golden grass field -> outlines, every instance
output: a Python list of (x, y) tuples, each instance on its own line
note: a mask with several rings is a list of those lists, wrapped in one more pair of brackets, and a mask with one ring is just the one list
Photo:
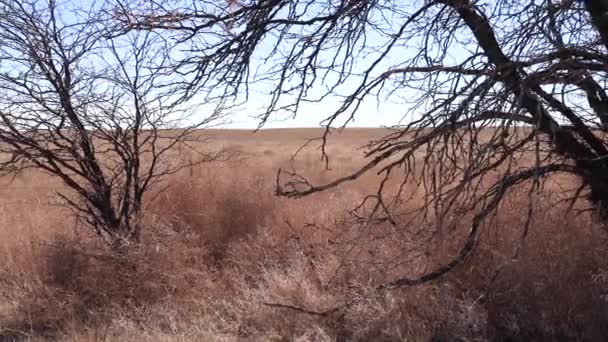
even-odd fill
[[(324, 170), (318, 150), (308, 148), (293, 161), (289, 158), (307, 139), (320, 136), (320, 129), (282, 129), (260, 131), (214, 130), (203, 133), (213, 138), (204, 149), (227, 148), (236, 153), (231, 160), (204, 164), (170, 177), (170, 187), (149, 204), (146, 212), (142, 246), (120, 257), (111, 254), (94, 236), (72, 219), (69, 212), (56, 204), (54, 195), (63, 185), (46, 175), (31, 171), (0, 182), (0, 341), (433, 341), (600, 340), (608, 334), (608, 269), (607, 232), (589, 216), (573, 216), (549, 201), (555, 194), (550, 186), (539, 200), (539, 209), (517, 259), (512, 258), (523, 225), (525, 208), (517, 192), (508, 198), (497, 216), (485, 225), (481, 241), (470, 261), (439, 281), (412, 288), (403, 288), (380, 295), (373, 292), (374, 286), (404, 274), (419, 275), (448, 259), (462, 234), (456, 229), (409, 253), (412, 242), (384, 226), (354, 227), (345, 222), (346, 215), (376, 183), (373, 175), (331, 191), (295, 200), (274, 197), (273, 188), (278, 167), (302, 169), (314, 180), (324, 182), (358, 168), (362, 162), (361, 144), (386, 132), (380, 129), (348, 129), (331, 137), (329, 148), (331, 170)], [(354, 299), (361, 298), (343, 314), (320, 317), (268, 306), (263, 303), (283, 303), (321, 311)], [(424, 226), (414, 221), (411, 230), (423, 230)]]

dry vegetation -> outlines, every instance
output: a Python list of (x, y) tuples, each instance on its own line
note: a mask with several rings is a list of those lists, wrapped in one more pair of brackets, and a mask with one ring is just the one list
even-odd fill
[[(67, 210), (53, 204), (53, 191), (62, 185), (33, 171), (2, 182), (0, 201), (0, 341), (24, 340), (99, 341), (344, 341), (459, 340), (468, 341), (499, 340), (601, 340), (608, 332), (606, 232), (588, 216), (564, 212), (565, 205), (558, 205), (560, 182), (554, 182), (535, 198), (537, 211), (525, 240), (521, 240), (525, 206), (522, 193), (511, 193), (497, 216), (485, 225), (483, 237), (471, 260), (441, 280), (424, 286), (394, 290), (382, 295), (373, 292), (374, 286), (407, 272), (415, 276), (447, 259), (462, 230), (436, 231), (431, 238), (398, 235), (389, 227), (352, 224), (347, 214), (374, 183), (373, 175), (332, 191), (293, 201), (272, 196), (276, 168), (292, 165), (315, 175), (316, 180), (326, 180), (356, 168), (362, 162), (356, 148), (370, 137), (383, 135), (381, 130), (350, 129), (332, 139), (330, 147), (331, 170), (323, 171), (317, 150), (307, 149), (292, 163), (289, 156), (308, 138), (320, 135), (318, 130), (266, 130), (254, 134), (247, 131), (211, 131), (215, 147), (228, 147), (240, 153), (233, 160), (202, 165), (172, 177), (169, 188), (155, 199), (146, 210), (144, 241), (139, 249), (117, 256), (69, 218)], [(340, 314), (319, 317), (263, 304), (282, 303), (322, 311), (358, 297), (359, 301)], [(408, 220), (412, 232), (423, 231), (421, 221)], [(424, 239), (423, 246), (411, 247)]]

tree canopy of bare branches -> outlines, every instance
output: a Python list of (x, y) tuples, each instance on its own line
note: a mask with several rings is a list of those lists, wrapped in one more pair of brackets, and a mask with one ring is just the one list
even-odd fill
[[(68, 206), (97, 233), (113, 244), (137, 241), (141, 227), (139, 223), (145, 194), (166, 175), (176, 172), (185, 165), (176, 158), (163, 158), (175, 145), (187, 143), (195, 129), (211, 122), (220, 115), (215, 112), (195, 123), (183, 121), (189, 113), (187, 107), (167, 105), (172, 94), (171, 79), (164, 68), (169, 59), (167, 42), (152, 32), (122, 32), (111, 25), (109, 13), (101, 6), (80, 9), (69, 2), (43, 1), (7, 1), (0, 1), (0, 151), (3, 155), (0, 170), (3, 174), (11, 174), (29, 168), (42, 170), (60, 179), (70, 191), (59, 194)], [(181, 127), (180, 131), (167, 131), (163, 129)]]
[[(162, 32), (174, 38), (187, 52), (174, 67), (186, 77), (181, 88), (183, 101), (197, 94), (236, 101), (247, 100), (252, 93), (266, 93), (266, 108), (260, 115), (262, 125), (272, 114), (301, 114), (307, 106), (319, 104), (328, 112), (321, 144), (326, 159), (325, 144), (334, 127), (346, 127), (369, 102), (393, 103), (403, 118), (387, 135), (366, 145), (368, 162), (355, 172), (325, 184), (313, 184), (296, 172), (278, 174), (277, 193), (294, 198), (310, 195), (357, 179), (366, 173), (377, 172), (382, 178), (376, 191), (366, 199), (373, 220), (398, 225), (397, 209), (415, 188), (425, 191), (423, 212), (439, 219), (451, 213), (472, 213), (471, 228), (459, 252), (447, 265), (417, 279), (397, 279), (384, 287), (392, 288), (437, 278), (465, 259), (475, 245), (481, 222), (498, 208), (509, 189), (531, 183), (538, 188), (549, 175), (564, 174), (577, 177), (582, 185), (573, 192), (573, 201), (585, 197), (604, 220), (608, 214), (608, 147), (604, 136), (608, 127), (608, 3), (604, 0), (471, 1), (467, 0), (403, 1), (387, 0), (247, 0), (226, 2), (202, 1), (158, 1), (139, 6), (123, 2), (117, 4), (116, 18), (128, 29)], [(400, 185), (387, 185), (390, 177), (398, 177)]]

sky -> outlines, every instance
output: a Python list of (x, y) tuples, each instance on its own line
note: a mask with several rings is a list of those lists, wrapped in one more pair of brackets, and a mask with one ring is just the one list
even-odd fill
[[(349, 127), (378, 127), (389, 126), (402, 123), (408, 108), (407, 102), (415, 98), (417, 94), (406, 89), (400, 89), (397, 96), (391, 96), (390, 101), (383, 97), (370, 96), (357, 111), (353, 121), (349, 123)], [(339, 107), (341, 101), (337, 98), (328, 98), (320, 103), (302, 105), (295, 117), (278, 114), (272, 115), (263, 127), (264, 128), (320, 127), (325, 119)], [(269, 84), (255, 85), (256, 89), (251, 93), (247, 102), (236, 111), (232, 111), (219, 127), (241, 129), (257, 129), (261, 121), (255, 115), (268, 105), (271, 100), (268, 94), (275, 85), (270, 82)], [(413, 41), (411, 46), (400, 46), (393, 50), (379, 65), (378, 70), (373, 76), (398, 65), (415, 53), (417, 42)], [(373, 30), (369, 30), (365, 47), (371, 49), (380, 48), (387, 42), (389, 35), (379, 34)], [(362, 58), (356, 57), (354, 73), (361, 72), (375, 59), (372, 54), (362, 53)], [(361, 79), (353, 76), (346, 83), (341, 85), (338, 91), (341, 95), (348, 94), (358, 86)], [(377, 22), (387, 31), (395, 32), (398, 27), (391, 19), (377, 16)], [(272, 38), (263, 41), (256, 51), (260, 51), (259, 61), (263, 58), (268, 47), (273, 46)], [(70, 4), (80, 7), (96, 7), (94, 0), (76, 0)], [(317, 83), (312, 92), (314, 97), (319, 96), (328, 85)], [(400, 3), (407, 12), (411, 13), (409, 6), (419, 6), (418, 1)], [(204, 118), (207, 113), (204, 105), (195, 113), (196, 117)], [(333, 53), (330, 47), (326, 52), (325, 58), (331, 59)], [(256, 70), (258, 66), (254, 60), (251, 70)], [(329, 85), (333, 82), (331, 74), (328, 78)], [(268, 68), (277, 67), (270, 61)], [(283, 103), (291, 101), (289, 97), (285, 97)], [(401, 22), (403, 18), (397, 18), (395, 22)], [(71, 14), (64, 13), (69, 19)], [(335, 127), (343, 122), (336, 122)], [(342, 117), (349, 117), (348, 113)], [(291, 47), (286, 46), (286, 51)], [(392, 101), (397, 98), (397, 102)]]
[[(380, 96), (370, 95), (354, 115), (354, 121), (349, 123), (349, 127), (382, 127), (406, 123), (414, 116), (420, 116), (418, 111), (409, 111), (412, 102), (421, 95), (420, 90), (415, 90), (416, 86), (423, 90), (426, 84), (412, 82), (411, 78), (401, 83), (395, 83)], [(369, 16), (376, 26), (366, 30), (365, 52), (353, 51), (354, 60), (353, 76), (336, 88), (336, 93), (343, 97), (350, 94), (360, 83), (362, 79), (361, 74), (375, 59), (398, 30), (401, 23), (422, 4), (421, 0), (409, 2), (395, 1), (399, 8), (382, 9), (381, 15)], [(435, 61), (422, 61), (414, 56), (422, 46), (429, 48), (429, 54), (433, 55), (433, 46), (438, 43), (433, 35), (429, 35), (430, 44), (424, 45), (417, 32), (413, 32), (411, 38), (400, 40), (392, 51), (383, 57), (382, 62), (378, 64), (370, 79), (393, 67), (403, 67), (405, 62), (414, 61), (418, 65), (430, 64), (457, 65), (473, 53), (467, 47), (466, 36), (460, 36), (458, 40), (450, 42), (450, 47), (444, 47), (449, 53), (445, 56), (441, 56)], [(247, 102), (235, 111), (231, 111), (219, 127), (241, 129), (257, 129), (261, 121), (255, 115), (264, 111), (271, 101), (270, 93), (275, 89), (277, 81), (273, 80), (252, 84), (253, 89)], [(274, 128), (317, 127), (340, 106), (340, 96), (326, 98), (321, 103), (304, 104), (300, 107), (296, 116), (273, 114), (262, 128)], [(280, 66), (281, 58), (260, 63), (268, 52), (269, 48), (274, 46), (272, 35), (268, 34), (256, 49), (257, 56), (253, 56), (251, 70), (258, 70), (261, 66), (261, 74), (265, 76), (264, 69), (276, 71), (276, 67)], [(327, 84), (317, 82), (310, 91), (312, 99), (319, 97), (338, 79), (335, 72), (327, 77)], [(99, 3), (93, 0), (65, 0), (68, 5), (94, 9)], [(329, 46), (319, 57), (320, 63), (326, 67), (336, 51), (333, 46)], [(193, 115), (198, 118), (204, 118), (208, 113), (208, 106), (204, 105)], [(289, 103), (294, 99), (293, 95), (285, 95), (278, 107)], [(294, 86), (301, 75), (294, 76), (295, 83), (285, 82), (283, 90)], [(72, 12), (64, 12), (64, 16), (68, 22), (74, 18)], [(438, 89), (435, 93), (434, 101), (444, 95)], [(202, 34), (195, 37), (204, 41), (210, 36)], [(292, 49), (289, 44), (283, 47), (283, 53)], [(201, 94), (198, 104), (204, 104), (204, 94)], [(443, 76), (438, 77), (434, 84), (440, 84)], [(429, 10), (426, 16), (433, 16), (433, 11)], [(350, 113), (346, 113), (341, 117), (348, 118)], [(340, 126), (342, 122), (338, 121), (333, 126)], [(323, 74), (322, 67), (316, 70)], [(189, 2), (193, 0), (176, 0)], [(220, 2), (227, 0), (216, 0)]]
[[(395, 125), (400, 123), (407, 111), (408, 106), (402, 99), (412, 100), (416, 94), (406, 89), (401, 89), (396, 96), (390, 96), (390, 101), (383, 97), (369, 96), (357, 111), (352, 122), (348, 123), (348, 127), (379, 127)], [(273, 114), (262, 128), (270, 128), (319, 127), (326, 118), (332, 114), (341, 104), (339, 97), (329, 97), (318, 103), (301, 105), (296, 116)], [(252, 84), (251, 88), (255, 88), (250, 92), (248, 101), (238, 112), (229, 114), (228, 123), (221, 125), (226, 128), (256, 129), (261, 121), (254, 114), (262, 112), (269, 104), (272, 98), (268, 94), (274, 90), (277, 84), (275, 80)], [(365, 47), (354, 51), (355, 61), (354, 73), (361, 73), (375, 60), (383, 46), (390, 40), (389, 35), (384, 31), (381, 35), (374, 29), (367, 29)], [(251, 69), (254, 74), (266, 75), (265, 70), (276, 70), (277, 65), (281, 65), (282, 57), (269, 61), (265, 59), (275, 41), (270, 33), (260, 42), (252, 59)], [(415, 46), (410, 47), (400, 46), (394, 49), (378, 66), (372, 76), (376, 76), (392, 67), (400, 64), (417, 52)], [(309, 93), (311, 98), (316, 98), (324, 94), (327, 88), (331, 86), (337, 79), (337, 71), (329, 74), (326, 83), (317, 82)], [(343, 96), (348, 95), (358, 87), (362, 79), (358, 76), (352, 76), (335, 91)], [(386, 31), (395, 32), (400, 26), (395, 24), (402, 21), (402, 17), (397, 18), (395, 22), (390, 19), (376, 15), (377, 27), (383, 27)], [(319, 55), (320, 63), (326, 65), (332, 59), (336, 49), (329, 47)], [(294, 97), (290, 95), (284, 95), (280, 105), (289, 104)], [(279, 48), (284, 54), (291, 50), (292, 46), (288, 43)], [(290, 88), (295, 84), (287, 81), (283, 89)], [(413, 3), (401, 3), (404, 8), (417, 5)], [(207, 36), (199, 34), (198, 38), (205, 42)], [(319, 80), (323, 75), (323, 68), (316, 69), (320, 75)], [(306, 14), (310, 11), (314, 14), (316, 10), (308, 8)], [(343, 121), (334, 123), (334, 127), (340, 125)], [(343, 118), (349, 117), (349, 113), (344, 113)], [(299, 75), (293, 78), (297, 83)], [(309, 50), (304, 55), (313, 52)], [(333, 70), (339, 70), (338, 66)], [(204, 111), (199, 114), (204, 115)]]
[[(321, 123), (331, 112), (327, 103), (318, 105), (305, 107), (301, 109), (295, 117), (282, 117), (278, 115), (273, 115), (263, 128), (300, 128), (321, 127)], [(392, 111), (388, 110), (386, 104), (380, 108), (371, 103), (366, 103), (366, 105), (357, 112), (354, 122), (349, 123), (348, 127), (379, 127), (390, 126), (398, 123), (402, 116), (397, 105), (393, 105)], [(221, 125), (222, 128), (241, 129), (254, 129), (258, 127), (260, 120), (250, 113), (255, 111), (250, 107), (229, 115), (228, 122)], [(259, 102), (262, 106), (265, 104), (262, 98)]]

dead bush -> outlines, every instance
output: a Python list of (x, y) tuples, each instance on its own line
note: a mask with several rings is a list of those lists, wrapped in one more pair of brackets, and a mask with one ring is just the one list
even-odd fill
[(272, 197), (272, 193), (264, 185), (261, 178), (253, 176), (248, 176), (231, 183), (232, 177), (227, 180), (208, 178), (198, 179), (194, 178), (182, 179), (173, 183), (158, 199), (154, 204), (149, 215), (157, 217), (157, 221), (165, 222), (176, 231), (195, 235), (198, 239), (190, 239), (196, 245), (205, 247), (212, 260), (219, 265), (227, 248), (232, 242), (255, 235), (260, 227), (269, 224), (274, 211), (275, 201)]
[(172, 291), (168, 278), (163, 272), (163, 268), (168, 266), (166, 260), (162, 261), (162, 267), (155, 263), (161, 259), (141, 250), (134, 250), (119, 254), (102, 246), (58, 236), (50, 243), (42, 244), (33, 261), (37, 266), (39, 280), (21, 288), (18, 308), (13, 314), (13, 321), (9, 324), (21, 330), (49, 334), (58, 332), (75, 325), (94, 327), (106, 325), (118, 316), (138, 322), (142, 320), (140, 314), (146, 311), (146, 307), (161, 301)]
[[(458, 269), (447, 277), (446, 281), (458, 286), (458, 293), (476, 298), (476, 310), (487, 312), (487, 338), (509, 341), (520, 340), (583, 340), (587, 341), (602, 340), (608, 333), (608, 307), (601, 299), (605, 289), (605, 284), (594, 283), (593, 275), (608, 267), (604, 250), (605, 238), (594, 221), (588, 216), (573, 217), (570, 212), (566, 217), (561, 207), (548, 208), (541, 205), (533, 219), (526, 236), (522, 239), (525, 216), (507, 211), (489, 225), (481, 245), (468, 263)], [(516, 199), (506, 205), (516, 209), (518, 204)], [(519, 247), (519, 253), (514, 257)]]

